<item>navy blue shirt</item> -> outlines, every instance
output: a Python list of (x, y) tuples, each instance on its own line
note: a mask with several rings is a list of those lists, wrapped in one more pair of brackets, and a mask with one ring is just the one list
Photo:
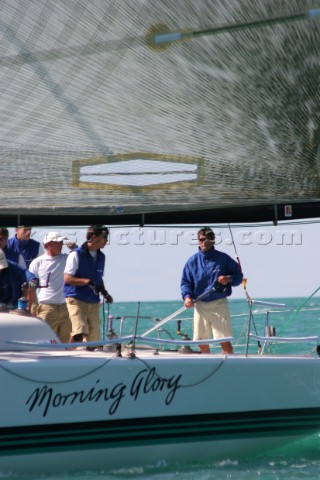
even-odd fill
[(19, 298), (22, 296), (22, 292), (21, 288), (23, 283), (27, 282), (25, 270), (19, 266), (13, 263), (8, 260), (8, 267), (0, 270), (0, 303), (4, 303), (9, 304), (16, 306)]
[(20, 240), (15, 236), (8, 239), (6, 250), (6, 253), (9, 259), (10, 258), (8, 254), (10, 251), (16, 254), (21, 254), (25, 261), (26, 266), (28, 269), (32, 260), (38, 256), (39, 252), (40, 243), (32, 239), (26, 240)]
[[(87, 278), (92, 280), (96, 287), (100, 287), (102, 283), (105, 263), (105, 255), (99, 250), (97, 250), (96, 258), (93, 258), (89, 252), (85, 243), (83, 246), (75, 250), (79, 258), (79, 265), (75, 276), (81, 278)], [(64, 291), (65, 297), (73, 297), (88, 303), (97, 303), (101, 301), (99, 295), (95, 294), (93, 290), (90, 286), (74, 286), (64, 283)]]
[(214, 248), (204, 252), (200, 250), (188, 260), (183, 270), (181, 284), (181, 290), (182, 298), (190, 297), (192, 299), (196, 299), (205, 292), (213, 288), (219, 276), (231, 275), (232, 280), (227, 285), (225, 291), (213, 291), (200, 300), (204, 302), (208, 302), (229, 296), (232, 294), (232, 286), (238, 286), (242, 281), (243, 275), (237, 262), (225, 253), (214, 249)]

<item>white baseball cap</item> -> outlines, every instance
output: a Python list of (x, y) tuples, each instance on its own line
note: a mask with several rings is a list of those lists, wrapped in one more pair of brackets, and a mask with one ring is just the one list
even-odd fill
[(8, 263), (4, 252), (0, 248), (0, 270), (3, 269), (7, 268), (8, 267)]
[(62, 235), (58, 232), (55, 231), (51, 232), (50, 232), (45, 235), (43, 241), (44, 245), (50, 242), (61, 242), (64, 240), (68, 240), (68, 238), (66, 237), (60, 236)]

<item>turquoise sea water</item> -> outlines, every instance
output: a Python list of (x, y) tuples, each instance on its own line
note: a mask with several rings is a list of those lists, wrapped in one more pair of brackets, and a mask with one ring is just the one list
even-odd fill
[[(177, 478), (203, 480), (224, 479), (247, 480), (251, 479), (272, 480), (290, 480), (317, 479), (320, 475), (320, 433), (315, 435), (288, 447), (250, 458), (233, 460), (227, 459), (205, 463), (199, 463), (193, 462), (174, 465), (161, 464), (113, 471), (92, 471), (69, 474), (8, 477), (1, 476), (0, 467), (0, 478), (19, 478), (19, 480), (128, 480), (173, 480)], [(276, 333), (285, 336), (309, 336), (320, 335), (320, 297), (313, 297), (305, 304), (305, 299), (301, 298), (279, 299), (267, 299), (271, 302), (284, 303), (285, 307), (270, 307), (269, 323), (276, 328)], [(182, 302), (172, 302), (120, 303), (105, 308), (105, 313), (101, 312), (101, 322), (103, 331), (107, 330), (108, 320), (108, 315), (114, 315), (113, 326), (116, 333), (120, 333), (120, 323), (124, 334), (132, 333), (136, 329), (139, 334), (154, 325), (154, 318), (162, 319), (173, 313), (182, 307)], [(230, 306), (234, 331), (235, 345), (235, 352), (244, 351), (244, 336), (247, 329), (249, 308), (246, 300), (230, 300)], [(169, 333), (176, 338), (177, 319), (182, 319), (180, 332), (191, 336), (192, 329), (191, 318), (192, 313), (189, 309), (162, 327), (168, 332), (161, 332), (164, 339)], [(268, 308), (257, 304), (253, 304), (253, 312), (252, 331), (256, 330), (258, 334), (264, 335), (264, 325)], [(275, 347), (270, 347), (277, 351), (293, 351), (299, 353), (307, 353), (315, 349), (315, 345), (311, 343), (302, 345), (298, 344)], [(249, 350), (256, 354), (258, 347), (256, 342), (251, 342)]]
[[(316, 336), (320, 330), (320, 296), (309, 298), (298, 298), (254, 299), (252, 305), (251, 332), (261, 335), (265, 334), (266, 315), (268, 311), (268, 323), (275, 328), (276, 335), (292, 337), (303, 336)], [(108, 329), (108, 316), (113, 315), (113, 325), (115, 332), (119, 335), (126, 335), (133, 334), (135, 330), (140, 334), (151, 328), (157, 319), (161, 320), (180, 310), (183, 305), (182, 301), (174, 302), (120, 303), (105, 307), (101, 315), (102, 337)], [(232, 320), (235, 353), (241, 353), (245, 351), (245, 339), (248, 327), (249, 309), (249, 302), (245, 299), (230, 299), (229, 303)], [(181, 334), (187, 334), (190, 339), (192, 338), (192, 323), (193, 309), (187, 309), (162, 326), (161, 338), (167, 338), (171, 335), (175, 339), (183, 337), (177, 337), (178, 320), (181, 320), (180, 328)], [(308, 344), (279, 344), (271, 346), (272, 352), (279, 353), (289, 352), (307, 353), (315, 346)], [(249, 347), (249, 352), (257, 354), (258, 348), (257, 342), (251, 341)], [(273, 306), (260, 305), (259, 301), (277, 305)], [(155, 330), (150, 336), (156, 337)]]

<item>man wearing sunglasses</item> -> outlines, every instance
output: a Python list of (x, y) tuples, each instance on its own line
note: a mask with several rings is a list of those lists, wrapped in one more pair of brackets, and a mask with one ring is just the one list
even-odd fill
[(87, 241), (79, 248), (77, 248), (69, 254), (64, 273), (64, 291), (70, 318), (72, 325), (72, 330), (70, 340), (71, 343), (86, 341), (98, 341), (101, 339), (100, 332), (100, 293), (108, 303), (112, 303), (113, 299), (105, 288), (103, 280), (105, 261), (105, 255), (101, 250), (106, 246), (109, 232), (107, 226), (95, 225), (88, 228), (86, 237)]
[[(190, 308), (194, 307), (193, 340), (200, 340), (232, 337), (232, 331), (231, 320), (227, 301), (227, 297), (231, 295), (232, 291), (232, 287), (241, 284), (243, 277), (241, 270), (237, 262), (228, 255), (223, 252), (216, 250), (214, 245), (215, 239), (215, 235), (211, 228), (205, 227), (198, 230), (198, 236), (199, 250), (186, 263), (183, 270), (181, 284), (181, 291), (185, 307)], [(233, 354), (233, 349), (232, 344), (228, 341), (221, 341), (221, 346), (223, 354)], [(210, 349), (209, 345), (199, 345), (200, 353), (210, 353)], [(200, 301), (195, 302), (193, 301), (204, 294)], [(209, 292), (206, 296), (205, 292)]]

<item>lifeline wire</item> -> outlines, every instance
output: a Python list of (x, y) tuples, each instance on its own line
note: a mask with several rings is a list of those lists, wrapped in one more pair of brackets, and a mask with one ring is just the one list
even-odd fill
[(283, 335), (283, 334), (290, 323), (294, 320), (301, 309), (320, 289), (320, 285), (316, 290), (311, 293), (307, 298), (302, 301), (300, 305), (299, 305), (291, 316), (288, 320), (284, 326), (282, 331), (279, 334), (279, 336)]

